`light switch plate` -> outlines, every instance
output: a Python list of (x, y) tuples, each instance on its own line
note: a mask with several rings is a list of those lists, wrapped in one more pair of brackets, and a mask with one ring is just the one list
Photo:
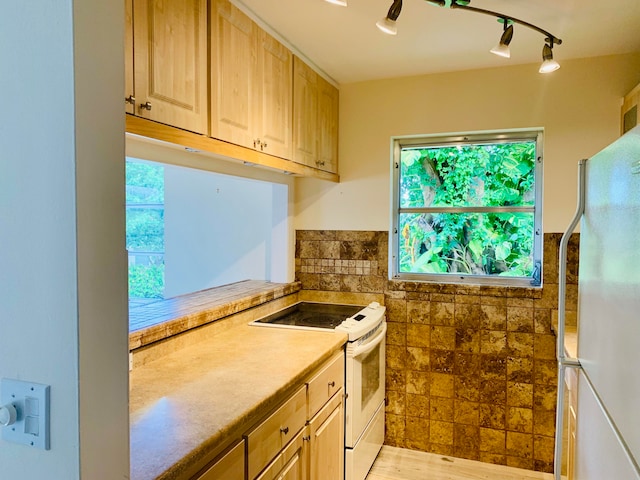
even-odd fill
[(11, 425), (0, 427), (3, 440), (10, 442), (22, 444), (37, 448), (50, 450), (49, 429), (50, 398), (50, 386), (35, 383), (9, 379), (1, 379), (0, 384), (0, 406), (11, 404), (16, 408), (17, 414), (16, 422)]

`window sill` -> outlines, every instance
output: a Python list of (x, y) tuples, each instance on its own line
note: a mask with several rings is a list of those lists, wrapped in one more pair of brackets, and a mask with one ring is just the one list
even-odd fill
[(487, 285), (479, 285), (452, 283), (442, 283), (423, 281), (389, 279), (389, 289), (411, 292), (426, 293), (453, 294), (462, 295), (502, 296), (523, 298), (538, 299), (542, 298), (543, 292), (542, 286), (509, 286)]
[(129, 351), (133, 350), (221, 319), (231, 315), (299, 291), (301, 287), (300, 282), (286, 283), (274, 283), (266, 281), (247, 280), (231, 284), (171, 298), (131, 308), (129, 314)]

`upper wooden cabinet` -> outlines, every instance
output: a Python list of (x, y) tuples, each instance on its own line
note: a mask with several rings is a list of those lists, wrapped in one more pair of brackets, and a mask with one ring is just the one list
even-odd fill
[(317, 128), (318, 94), (318, 75), (298, 57), (294, 57), (294, 79), (293, 83), (294, 93), (293, 123), (294, 131), (294, 161), (316, 168), (317, 152), (316, 134)]
[(248, 17), (227, 0), (213, 0), (211, 7), (211, 136), (223, 140), (284, 158), (290, 159), (292, 148), (291, 137), (292, 55), (289, 50), (261, 29)]
[(337, 141), (338, 129), (338, 90), (297, 57), (294, 57), (294, 80), (293, 84), (294, 94), (293, 124), (294, 128), (294, 160), (312, 167), (335, 173), (337, 172), (337, 165), (338, 145)]
[(330, 172), (337, 173), (338, 169), (338, 102), (339, 104), (338, 90), (320, 76), (318, 80), (318, 160), (317, 167)]
[(127, 132), (180, 145), (297, 175), (308, 176), (338, 182), (338, 90), (299, 59), (286, 47), (266, 32), (228, 0), (125, 0), (125, 109), (127, 113)]
[(207, 134), (208, 128), (207, 9), (207, 0), (133, 0), (133, 35), (135, 115), (195, 132)]
[(125, 109), (126, 113), (135, 113), (134, 77), (134, 72), (133, 33), (133, 0), (125, 0), (125, 78)]

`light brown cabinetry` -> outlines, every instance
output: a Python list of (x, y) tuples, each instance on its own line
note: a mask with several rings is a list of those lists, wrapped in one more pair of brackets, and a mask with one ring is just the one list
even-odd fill
[(338, 90), (323, 78), (319, 76), (318, 81), (318, 138), (317, 142), (318, 146), (318, 158), (317, 167), (326, 171), (337, 173), (338, 169), (338, 102), (339, 104)]
[(344, 473), (344, 406), (342, 390), (339, 391), (309, 422), (308, 428), (309, 450), (309, 480), (342, 480)]
[(204, 472), (195, 477), (194, 480), (244, 480), (245, 463), (245, 445), (244, 440), (238, 443), (211, 466), (207, 468)]
[[(133, 0), (132, 19), (132, 40), (127, 37), (125, 68), (130, 70), (130, 55), (133, 50), (133, 93), (125, 93), (127, 99), (135, 98), (134, 115), (198, 133), (206, 133), (208, 129), (207, 6), (207, 0)], [(128, 24), (126, 34), (131, 35)], [(132, 76), (127, 70), (127, 79)]]
[(341, 352), (326, 363), (312, 379), (308, 383), (308, 404), (309, 408), (308, 417), (310, 420), (344, 385), (344, 356)]
[(308, 415), (307, 438), (309, 442), (309, 480), (342, 480), (344, 473), (344, 403), (345, 363), (344, 354), (340, 352), (327, 362), (307, 383), (308, 401)]
[(294, 160), (312, 167), (335, 173), (337, 169), (337, 163), (338, 145), (337, 141), (338, 125), (338, 90), (297, 57), (294, 57), (293, 104), (293, 114)]
[(133, 0), (125, 0), (125, 50), (124, 54), (125, 66), (125, 109), (126, 113), (135, 113), (134, 79), (134, 63), (133, 40)]
[(278, 455), (265, 470), (258, 476), (256, 480), (306, 480), (308, 468), (307, 466), (308, 450), (308, 443), (305, 436), (305, 431), (301, 430), (295, 437)]
[(340, 350), (318, 368), (290, 395), (242, 436), (242, 440), (234, 444), (195, 475), (191, 480), (244, 480), (245, 476), (249, 480), (344, 480), (344, 351)]
[(254, 479), (269, 463), (302, 429), (306, 422), (307, 404), (306, 385), (298, 390), (278, 409), (245, 436), (247, 444), (247, 464), (248, 478)]
[(284, 158), (291, 159), (292, 54), (289, 50), (261, 29), (248, 17), (227, 0), (213, 0), (211, 7), (211, 136), (223, 140)]
[(621, 134), (623, 134), (630, 130), (640, 123), (640, 112), (639, 108), (640, 98), (640, 83), (630, 92), (624, 97), (621, 113)]
[(294, 75), (294, 57), (291, 51), (262, 29), (246, 15), (227, 0), (125, 0), (125, 110), (128, 114), (126, 132), (216, 155), (220, 155), (298, 175), (315, 177), (337, 182), (338, 90), (298, 58)]

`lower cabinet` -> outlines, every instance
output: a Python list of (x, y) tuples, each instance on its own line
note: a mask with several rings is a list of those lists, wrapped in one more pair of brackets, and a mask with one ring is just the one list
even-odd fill
[(340, 391), (310, 420), (307, 427), (309, 444), (309, 480), (342, 480), (344, 476), (344, 406), (342, 390)]
[(248, 478), (252, 480), (276, 457), (305, 426), (307, 405), (306, 400), (306, 385), (300, 388), (273, 413), (244, 436), (247, 443), (247, 458)]
[(211, 466), (194, 478), (194, 480), (244, 480), (245, 462), (245, 442), (243, 440), (238, 443)]
[(256, 480), (307, 480), (307, 475), (308, 443), (305, 434), (306, 429), (299, 432), (293, 440), (286, 446), (263, 472), (258, 476)]
[(344, 480), (344, 352), (341, 351), (322, 365), (291, 395), (266, 417), (246, 432), (242, 439), (209, 466), (203, 469), (191, 480)]

